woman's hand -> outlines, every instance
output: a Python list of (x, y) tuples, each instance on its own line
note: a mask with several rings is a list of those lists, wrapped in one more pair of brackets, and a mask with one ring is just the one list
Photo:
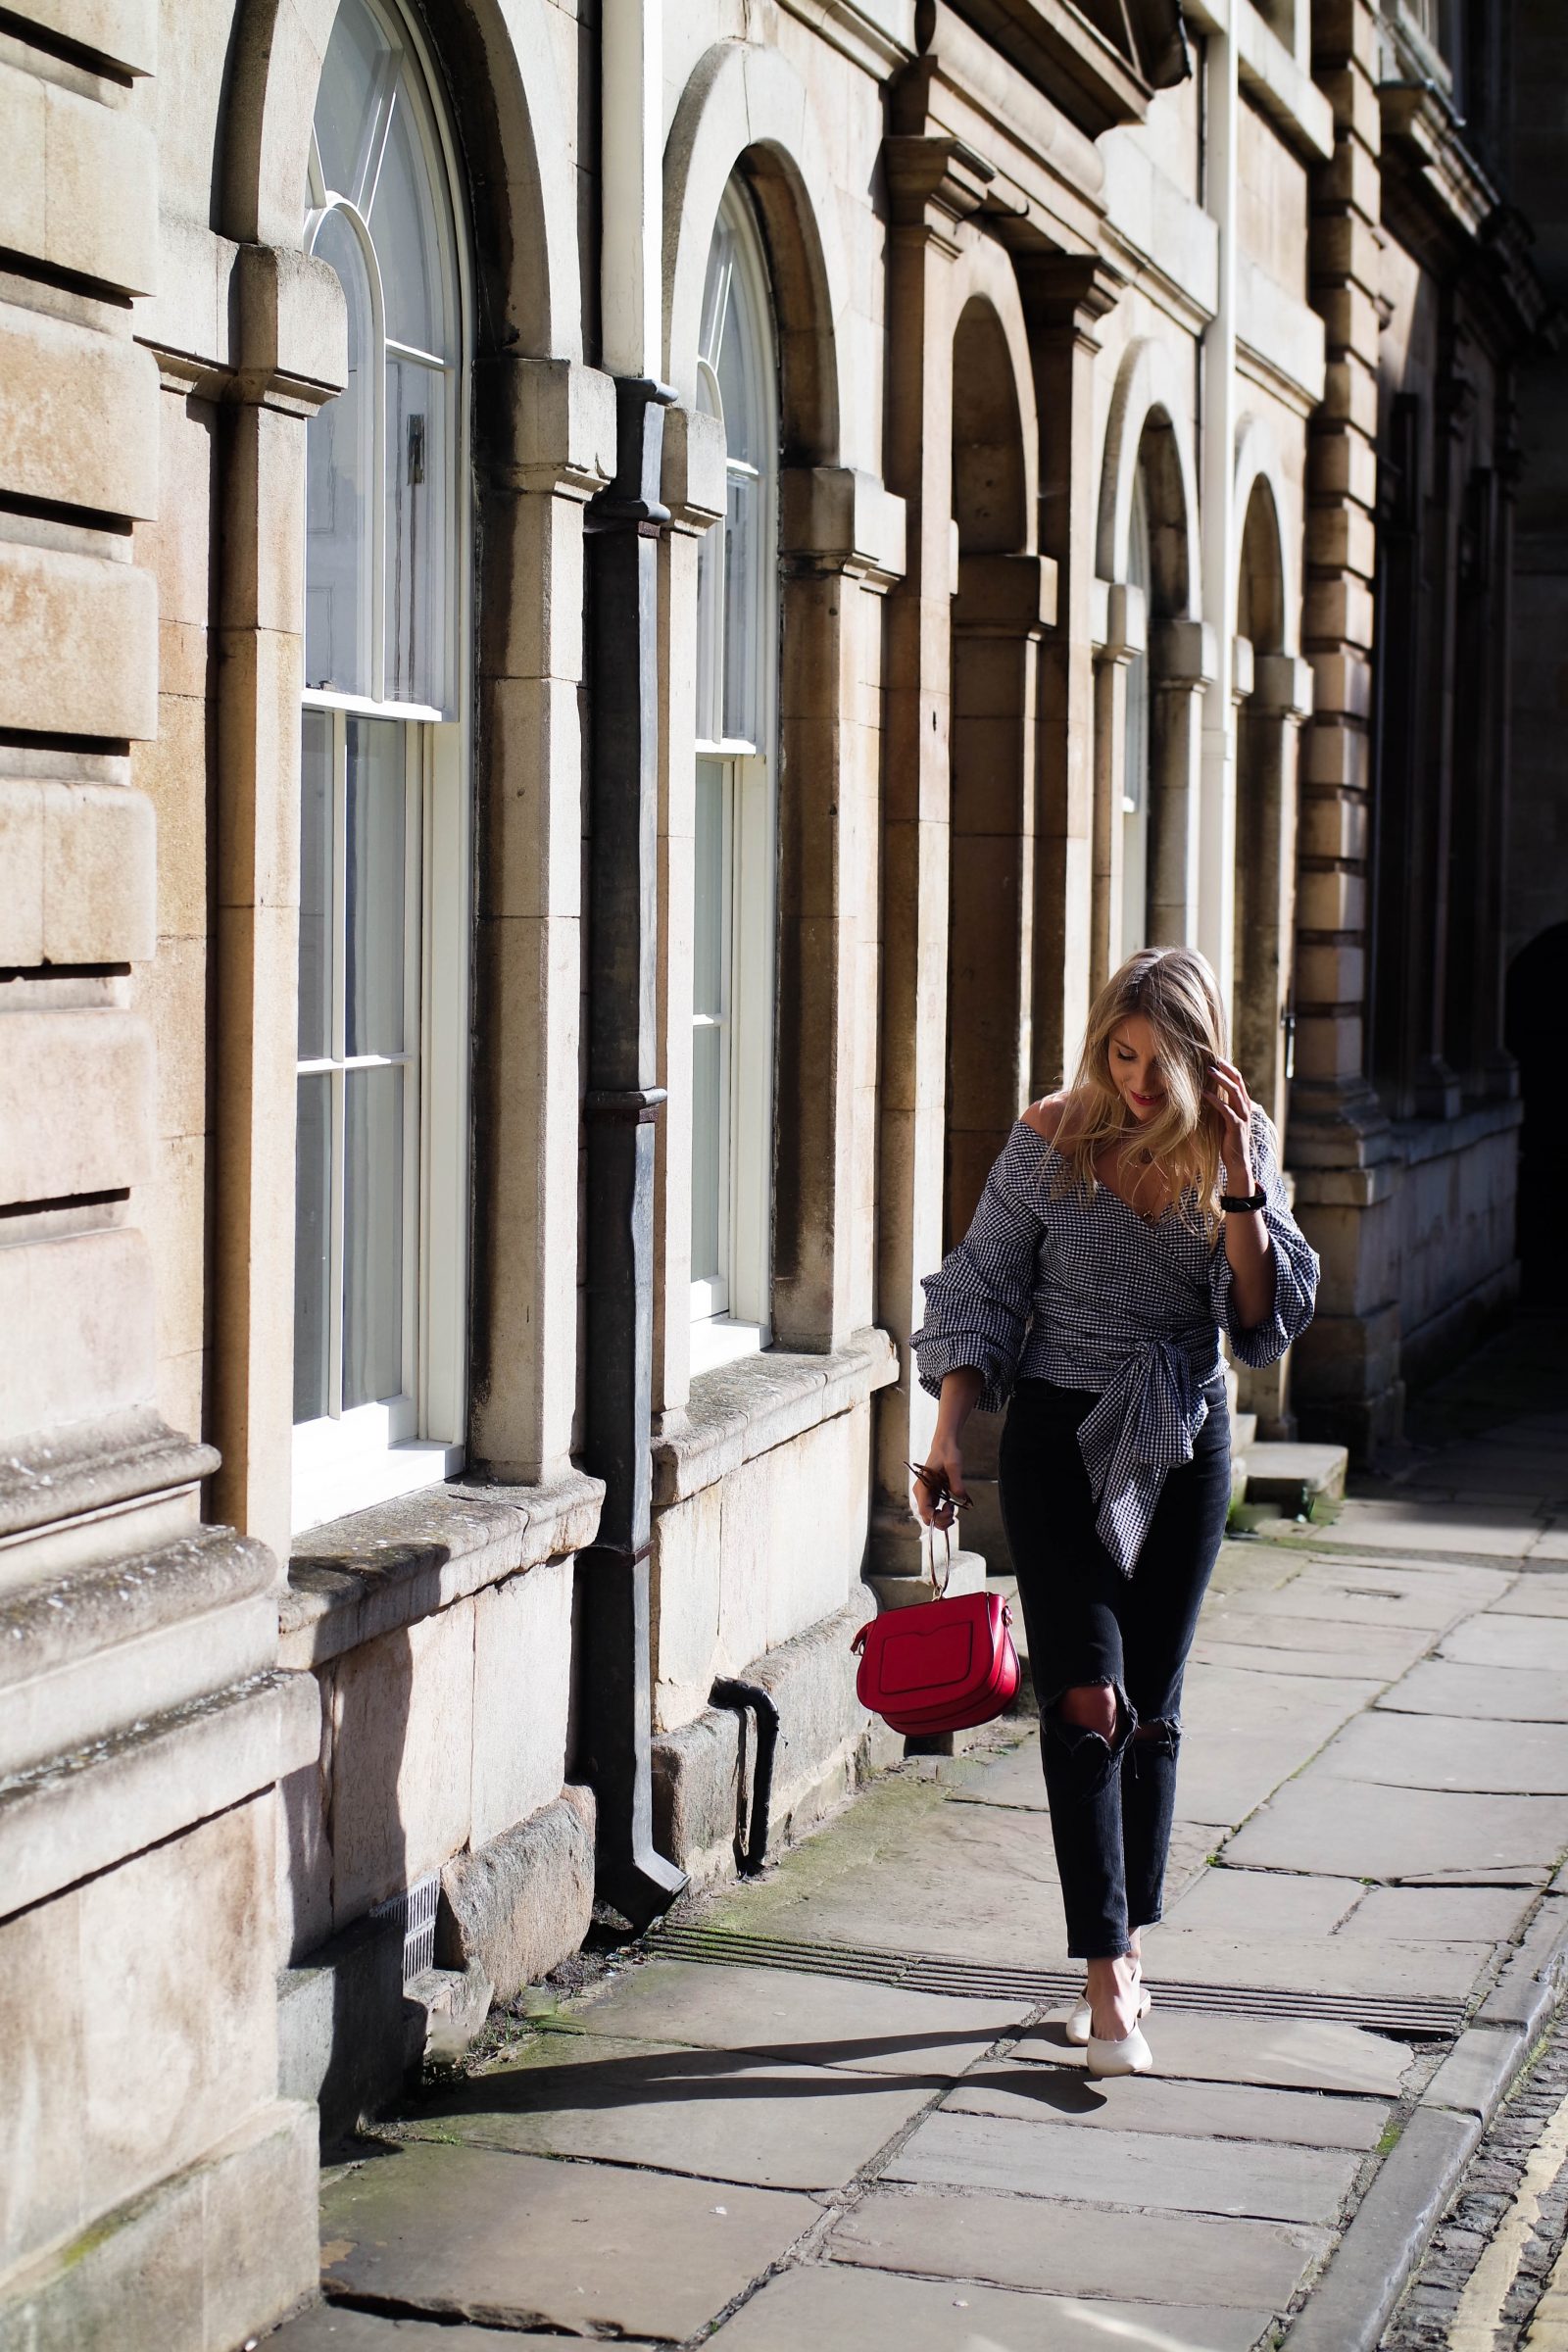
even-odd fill
[(1233, 1194), (1251, 1194), (1256, 1186), (1251, 1164), (1251, 1102), (1241, 1070), (1228, 1062), (1217, 1060), (1210, 1065), (1213, 1084), (1204, 1092), (1204, 1100), (1215, 1111), (1219, 1122), (1226, 1190)]
[(939, 1429), (920, 1468), (926, 1475), (916, 1475), (911, 1482), (911, 1502), (916, 1516), (924, 1526), (943, 1531), (955, 1525), (958, 1508), (969, 1500), (964, 1484), (961, 1451), (956, 1437), (944, 1437)]
[(951, 1370), (944, 1376), (936, 1427), (922, 1465), (912, 1465), (911, 1506), (922, 1525), (942, 1530), (952, 1527), (959, 1510), (970, 1502), (964, 1484), (960, 1438), (967, 1419), (980, 1400), (984, 1386), (982, 1372), (970, 1366)]

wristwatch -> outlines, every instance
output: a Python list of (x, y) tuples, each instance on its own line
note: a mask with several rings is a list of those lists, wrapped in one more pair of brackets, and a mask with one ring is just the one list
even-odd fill
[(1257, 1212), (1266, 1205), (1266, 1193), (1260, 1185), (1250, 1196), (1242, 1196), (1222, 1194), (1219, 1199), (1220, 1208), (1227, 1213)]

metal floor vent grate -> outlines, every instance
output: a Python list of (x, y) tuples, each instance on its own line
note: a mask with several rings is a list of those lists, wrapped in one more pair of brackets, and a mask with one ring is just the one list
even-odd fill
[[(1083, 1985), (1082, 1969), (1041, 1969), (975, 1962), (933, 1953), (902, 1952), (858, 1945), (787, 1940), (721, 1930), (669, 1925), (650, 1938), (654, 1954), (704, 1964), (760, 1967), (851, 1979), (956, 1997), (1005, 1999), (1041, 2004), (1074, 1999)], [(1394, 1997), (1158, 1981), (1158, 2001), (1167, 2010), (1265, 2018), (1323, 2020), (1403, 2037), (1451, 2039), (1464, 2026), (1465, 2003), (1453, 1997)]]
[(418, 1974), (433, 1967), (435, 1932), (440, 1886), (439, 1874), (431, 1874), (401, 1893), (371, 1908), (370, 1917), (401, 1923), (404, 1936), (403, 1975), (405, 1986)]

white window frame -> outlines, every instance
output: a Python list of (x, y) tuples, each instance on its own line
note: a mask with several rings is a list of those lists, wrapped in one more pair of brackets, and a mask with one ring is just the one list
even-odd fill
[[(753, 355), (761, 382), (762, 464), (730, 461), (725, 479), (745, 476), (759, 481), (759, 592), (756, 621), (744, 650), (751, 670), (748, 705), (757, 714), (757, 738), (734, 738), (724, 733), (725, 549), (723, 524), (712, 526), (701, 562), (711, 568), (710, 592), (700, 596), (696, 758), (721, 766), (726, 816), (724, 866), (728, 1048), (722, 1070), (719, 1228), (723, 1257), (716, 1277), (693, 1277), (691, 1365), (694, 1373), (766, 1347), (772, 1339), (770, 1314), (778, 808), (778, 524), (779, 381), (773, 301), (759, 228), (744, 193), (733, 181), (721, 202), (718, 232), (729, 238), (732, 270), (742, 275), (759, 344)], [(705, 406), (721, 417), (722, 404), (713, 365), (719, 342), (714, 322), (705, 318), (699, 378)]]
[[(450, 206), (448, 309), (455, 323), (452, 360), (443, 362), (385, 336), (379, 270), (367, 224), (351, 202), (326, 187), (313, 132), (305, 247), (310, 251), (328, 207), (347, 213), (367, 260), (375, 342), (369, 509), (369, 696), (307, 689), (301, 707), (333, 713), (335, 832), (342, 833), (337, 755), (348, 715), (400, 721), (412, 769), (406, 864), (407, 931), (408, 1038), (417, 1035), (417, 1087), (405, 1089), (403, 1391), (399, 1396), (294, 1425), (291, 1525), (294, 1533), (453, 1476), (463, 1467), (466, 1422), (468, 1269), (473, 542), (470, 433), (472, 302), (467, 223), (458, 161), (429, 56), (417, 28), (391, 0), (363, 0), (395, 49), (406, 52), (422, 82), (429, 119), (417, 122), (427, 166)], [(379, 699), (385, 680), (386, 362), (389, 355), (437, 366), (451, 374), (446, 625), (443, 708)], [(341, 1396), (341, 1113), (334, 1109), (332, 1387)], [(343, 988), (334, 907), (334, 999)], [(334, 1044), (341, 1033), (341, 1004), (334, 1003)], [(383, 154), (391, 116), (378, 128)], [(343, 868), (339, 858), (333, 887), (341, 893)]]

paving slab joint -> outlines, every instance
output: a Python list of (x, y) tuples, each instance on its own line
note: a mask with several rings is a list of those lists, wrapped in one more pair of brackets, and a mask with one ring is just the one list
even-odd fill
[(1426, 2084), (1397, 2140), (1374, 2178), (1298, 2314), (1286, 2329), (1289, 2352), (1375, 2352), (1485, 2130), (1555, 2018), (1568, 1983), (1568, 1903), (1540, 1913), (1467, 2030)]

